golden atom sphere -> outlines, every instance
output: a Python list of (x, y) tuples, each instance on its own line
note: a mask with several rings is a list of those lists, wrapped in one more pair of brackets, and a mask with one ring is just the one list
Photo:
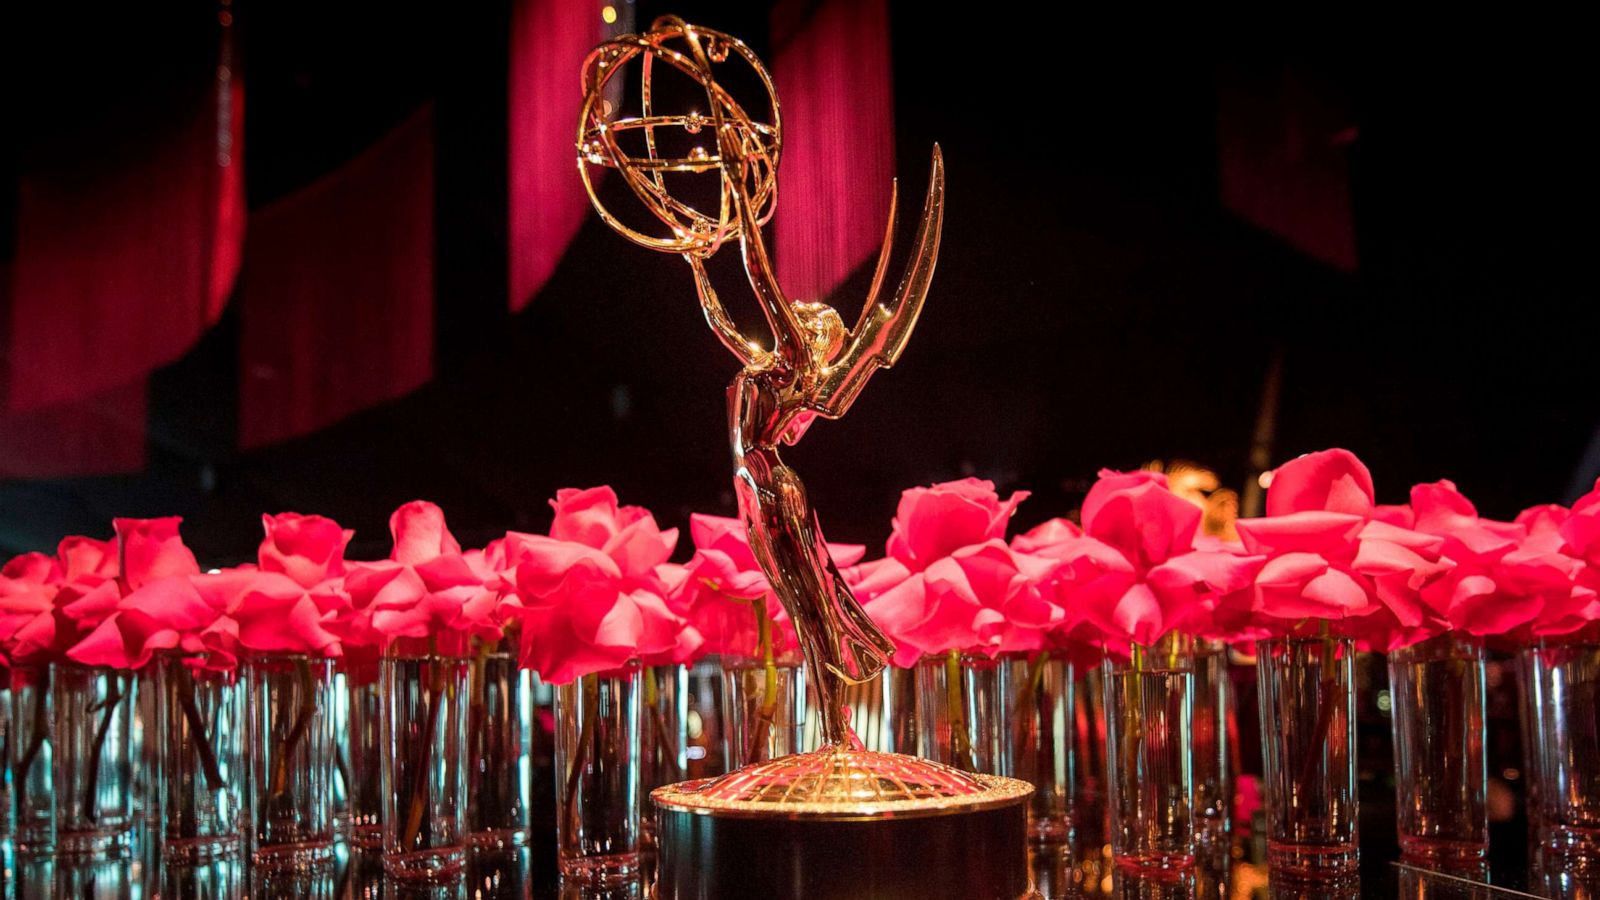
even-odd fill
[[(748, 46), (729, 35), (668, 16), (657, 20), (646, 33), (620, 36), (598, 45), (585, 60), (582, 75), (584, 93), (576, 143), (578, 166), (587, 193), (604, 222), (629, 239), (651, 249), (707, 257), (740, 232), (736, 191), (745, 190), (761, 225), (769, 219), (776, 201), (776, 174), (781, 146), (781, 129), (776, 91), (766, 68)], [(608, 209), (598, 196), (592, 171), (596, 166), (616, 170), (647, 211), (664, 226), (662, 234), (650, 234), (626, 224)], [(704, 90), (704, 107), (678, 111), (656, 110), (653, 80), (657, 65), (666, 65)], [(771, 122), (754, 119), (717, 79), (719, 69), (742, 63), (750, 68), (766, 91)], [(720, 188), (715, 210), (703, 210), (670, 193), (667, 177), (670, 173), (720, 173)], [(625, 83), (618, 77), (634, 63), (639, 63), (639, 114), (624, 116), (619, 109)], [(687, 135), (694, 146), (679, 155), (668, 155), (662, 144), (682, 145)]]

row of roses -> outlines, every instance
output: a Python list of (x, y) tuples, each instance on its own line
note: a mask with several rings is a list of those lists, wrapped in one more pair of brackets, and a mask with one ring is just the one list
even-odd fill
[[(882, 558), (864, 562), (862, 545), (829, 545), (833, 558), (872, 618), (895, 640), (899, 666), (929, 654), (1124, 651), (1130, 643), (1151, 644), (1173, 630), (1232, 642), (1310, 630), (1351, 636), (1364, 646), (1384, 651), (1452, 630), (1516, 641), (1575, 631), (1600, 617), (1600, 487), (1569, 508), (1538, 505), (1509, 522), (1485, 519), (1449, 481), (1415, 486), (1405, 506), (1379, 506), (1367, 468), (1347, 450), (1328, 450), (1294, 459), (1273, 473), (1265, 517), (1238, 521), (1238, 543), (1201, 535), (1202, 510), (1172, 492), (1158, 472), (1103, 473), (1083, 502), (1080, 525), (1058, 518), (1008, 539), (1008, 524), (1025, 491), (1002, 500), (989, 482), (970, 479), (904, 491)], [(670, 562), (679, 535), (605, 488), (559, 491), (548, 535), (510, 533), (479, 550), (461, 550), (437, 506), (417, 500), (390, 517), (394, 548), (386, 561), (346, 561), (351, 533), (324, 516), (267, 515), (256, 563), (204, 573), (179, 536), (179, 519), (116, 519), (113, 539), (66, 538), (55, 554), (25, 553), (0, 569), (0, 662), (71, 661), (136, 669), (160, 651), (180, 652), (199, 665), (227, 668), (252, 652), (372, 657), (399, 639), (451, 646), (514, 637), (524, 663), (555, 684), (638, 660), (648, 665), (685, 663), (705, 654), (795, 653), (796, 639), (736, 519), (691, 515), (692, 559)]]

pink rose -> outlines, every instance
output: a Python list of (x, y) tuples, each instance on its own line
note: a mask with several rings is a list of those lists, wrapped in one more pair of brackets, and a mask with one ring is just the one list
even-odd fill
[(608, 486), (586, 489), (561, 489), (551, 503), (555, 513), (549, 536), (597, 549), (613, 559), (624, 576), (631, 579), (646, 579), (652, 576), (656, 567), (667, 562), (676, 545), (678, 532), (674, 529), (662, 531), (651, 514), (642, 507), (620, 506), (614, 490)]
[(933, 562), (951, 555), (959, 549), (1004, 537), (1007, 525), (1018, 504), (1029, 495), (1026, 491), (1015, 492), (1007, 500), (1001, 501), (992, 482), (973, 478), (909, 489), (903, 492), (892, 525), (892, 533), (887, 546), (888, 553), (914, 572), (920, 572)]
[(306, 516), (295, 513), (281, 513), (275, 516), (262, 515), (265, 536), (258, 550), (258, 561), (263, 571), (282, 573), (303, 587), (311, 588), (324, 581), (344, 574), (344, 551), (355, 532), (342, 528), (332, 520), (318, 515)]
[(1309, 510), (1320, 510), (1371, 518), (1374, 512), (1374, 491), (1372, 477), (1366, 466), (1348, 450), (1335, 448), (1303, 455), (1285, 464), (1274, 471), (1266, 502), (1266, 514), (1271, 517)]
[(1067, 519), (1061, 518), (1053, 518), (1026, 532), (1013, 538), (1011, 542), (1013, 549), (1025, 553), (1046, 552), (1048, 548), (1072, 541), (1082, 536), (1082, 529)]
[(954, 651), (998, 654), (1042, 649), (1049, 646), (1050, 632), (1065, 620), (1065, 611), (1044, 596), (1037, 583), (1038, 575), (1051, 564), (1016, 553), (999, 538), (962, 548), (940, 559), (871, 600), (866, 607), (870, 616), (897, 644), (895, 663), (906, 668), (925, 655)]
[(520, 560), (507, 578), (520, 600), (515, 612), (522, 620), (522, 659), (548, 682), (561, 685), (581, 676), (621, 667), (633, 659), (652, 665), (687, 662), (699, 652), (702, 641), (698, 632), (669, 607), (662, 593), (642, 586), (632, 588), (613, 558), (597, 548), (543, 536), (519, 535), (515, 557)]
[(1099, 478), (1084, 500), (1082, 514), (1085, 534), (1119, 550), (1138, 569), (1147, 570), (1192, 549), (1204, 515), (1201, 509), (1169, 491), (1164, 474), (1145, 471), (1125, 473), (1102, 470)]
[(198, 574), (200, 569), (193, 554), (183, 543), (179, 534), (180, 516), (150, 519), (114, 519), (113, 524), (121, 551), (122, 560), (120, 576), (125, 594), (135, 591), (149, 582), (168, 577)]

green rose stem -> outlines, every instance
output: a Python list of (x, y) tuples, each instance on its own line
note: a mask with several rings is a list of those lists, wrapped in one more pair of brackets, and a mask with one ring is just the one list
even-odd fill
[(1143, 676), (1147, 668), (1148, 648), (1137, 643), (1131, 643), (1131, 661), (1133, 672), (1131, 678), (1125, 675), (1122, 679), (1122, 686), (1125, 696), (1125, 718), (1126, 738), (1124, 743), (1125, 763), (1122, 778), (1135, 777), (1139, 769), (1140, 748), (1145, 738), (1141, 714), (1143, 693), (1146, 687)]
[(945, 662), (947, 708), (951, 731), (951, 751), (957, 767), (970, 772), (977, 772), (976, 754), (970, 740), (964, 713), (963, 691), (960, 650), (951, 649), (946, 655)]
[(91, 823), (96, 822), (98, 817), (98, 784), (102, 757), (110, 726), (118, 705), (123, 698), (121, 690), (121, 676), (114, 671), (107, 673), (110, 685), (108, 696), (96, 706), (102, 708), (103, 716), (97, 728), (90, 760), (89, 776), (84, 791), (83, 802), (85, 818)]
[(767, 744), (775, 719), (778, 703), (778, 672), (776, 667), (770, 618), (766, 611), (765, 597), (757, 597), (751, 602), (757, 618), (758, 650), (761, 656), (764, 672), (764, 687), (751, 736), (748, 757), (753, 762), (759, 760), (761, 748)]
[[(1049, 651), (1042, 651), (1029, 660), (1025, 681), (1018, 693), (1016, 707), (1012, 720), (1019, 731), (1017, 743), (1019, 753), (1025, 752), (1035, 737), (1034, 730), (1031, 726), (1035, 711), (1046, 703), (1041, 703), (1040, 693), (1046, 664), (1050, 661)], [(1040, 728), (1038, 736), (1042, 743), (1045, 729)]]
[(571, 847), (580, 844), (577, 796), (581, 775), (587, 764), (591, 746), (595, 738), (593, 724), (597, 714), (593, 710), (598, 704), (598, 674), (581, 676), (580, 681), (583, 697), (577, 714), (581, 714), (583, 710), (591, 710), (590, 714), (583, 717), (579, 733), (578, 744), (573, 758), (569, 764), (564, 793), (565, 800), (563, 813), (566, 817), (568, 826), (562, 840)]
[(413, 770), (408, 813), (401, 843), (402, 850), (410, 850), (420, 834), (427, 803), (428, 789), (427, 768), (432, 743), (437, 732), (441, 696), (447, 688), (445, 667), (437, 655), (437, 639), (430, 636), (428, 662), (432, 676), (428, 699), (428, 708), (423, 738), (416, 750), (416, 765)]

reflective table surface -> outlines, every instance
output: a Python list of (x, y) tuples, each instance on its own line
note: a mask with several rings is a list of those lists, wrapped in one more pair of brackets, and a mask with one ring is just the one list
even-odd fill
[[(472, 852), (464, 876), (445, 885), (405, 885), (385, 878), (378, 855), (341, 847), (333, 864), (311, 873), (271, 873), (252, 869), (236, 858), (197, 866), (160, 865), (145, 853), (133, 852), (116, 859), (74, 860), (4, 856), (2, 897), (11, 900), (78, 897), (82, 900), (242, 900), (248, 898), (307, 898), (311, 900), (489, 900), (494, 897), (533, 900), (646, 900), (651, 896), (643, 881), (606, 887), (560, 884), (552, 862), (529, 848)], [(1202, 855), (1194, 870), (1170, 876), (1137, 876), (1117, 870), (1102, 850), (1077, 853), (1069, 844), (1035, 850), (1030, 858), (1036, 887), (1042, 900), (1073, 898), (1115, 898), (1136, 900), (1354, 900), (1365, 897), (1399, 897), (1408, 900), (1494, 900), (1533, 897), (1600, 900), (1600, 867), (1591, 863), (1543, 861), (1531, 878), (1488, 884), (1486, 872), (1436, 872), (1391, 862), (1369, 867), (1361, 876), (1343, 881), (1294, 882), (1272, 877), (1265, 866), (1245, 861), (1241, 845)]]

